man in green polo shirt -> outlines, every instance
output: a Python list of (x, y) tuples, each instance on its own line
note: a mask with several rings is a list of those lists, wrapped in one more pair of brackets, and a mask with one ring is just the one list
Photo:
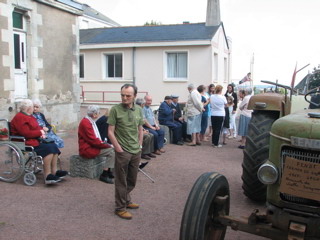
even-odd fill
[(141, 157), (141, 151), (143, 139), (143, 116), (141, 107), (134, 104), (137, 93), (137, 87), (131, 84), (126, 84), (121, 87), (121, 95), (122, 103), (119, 104), (111, 108), (108, 120), (109, 127), (108, 130), (108, 135), (114, 147), (115, 155), (115, 167), (114, 171), (115, 179), (115, 214), (120, 217), (126, 219), (132, 219), (132, 214), (126, 210), (129, 209), (135, 209), (139, 208), (139, 205), (131, 202), (130, 192), (133, 190), (136, 184), (138, 170)]

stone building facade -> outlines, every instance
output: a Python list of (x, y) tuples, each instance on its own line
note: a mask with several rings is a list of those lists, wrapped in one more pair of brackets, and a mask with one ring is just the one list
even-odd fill
[(79, 49), (79, 27), (78, 18), (82, 13), (82, 5), (70, 0), (18, 0), (0, 0), (0, 97), (0, 118), (5, 118), (10, 120), (19, 110), (19, 103), (22, 99), (29, 98), (38, 98), (42, 101), (44, 113), (49, 120), (59, 128), (65, 128), (77, 126), (80, 110), (79, 97), (80, 93), (79, 80)]

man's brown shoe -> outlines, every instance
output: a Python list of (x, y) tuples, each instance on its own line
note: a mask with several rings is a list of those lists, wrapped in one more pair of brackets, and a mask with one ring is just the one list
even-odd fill
[(151, 158), (156, 158), (156, 155), (155, 155), (151, 153), (148, 153), (150, 154), (146, 154)]
[(131, 203), (127, 205), (127, 208), (132, 209), (138, 209), (139, 208), (139, 204)]
[(132, 218), (132, 214), (127, 211), (123, 210), (119, 210), (121, 211), (115, 211), (115, 214), (121, 218), (128, 220), (131, 220)]
[(159, 155), (161, 155), (161, 152), (158, 150), (157, 149), (154, 153), (154, 154)]

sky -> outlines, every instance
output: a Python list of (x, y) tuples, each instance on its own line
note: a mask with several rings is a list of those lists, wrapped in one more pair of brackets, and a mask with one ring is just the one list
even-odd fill
[[(320, 33), (319, 29), (320, 19), (320, 0), (220, 0), (221, 21), (224, 25), (227, 36), (232, 39), (232, 64), (231, 79), (236, 82), (243, 78), (246, 74), (252, 70), (252, 74), (255, 84), (259, 84), (260, 80), (277, 81), (283, 84), (290, 85), (295, 65), (299, 69), (310, 63), (310, 65), (298, 73), (296, 83), (320, 64)], [(134, 26), (143, 25), (151, 20), (165, 24), (180, 24), (187, 20), (191, 23), (205, 22), (206, 16), (207, 0), (110, 0), (81, 0), (123, 26)], [(250, 67), (253, 58), (253, 68)]]

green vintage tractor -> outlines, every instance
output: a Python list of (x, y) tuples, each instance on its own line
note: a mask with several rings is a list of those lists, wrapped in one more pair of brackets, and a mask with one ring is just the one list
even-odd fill
[[(242, 166), (242, 186), (244, 194), (250, 199), (254, 201), (258, 201), (262, 202), (266, 200), (266, 186), (260, 182), (257, 176), (257, 171), (262, 164), (267, 161), (269, 154), (270, 130), (274, 121), (289, 114), (308, 107), (309, 106), (301, 104), (304, 102), (306, 103), (302, 97), (307, 92), (320, 86), (320, 69), (315, 69), (313, 73), (309, 74), (294, 88), (273, 82), (261, 81), (276, 86), (276, 91), (259, 94), (252, 97), (247, 108), (253, 110), (252, 117), (248, 127), (248, 134), (244, 154)], [(284, 89), (284, 95), (277, 92), (278, 87)]]
[[(269, 143), (270, 137), (269, 133), (272, 125), (279, 118), (290, 114), (291, 108), (292, 91), (291, 87), (285, 86), (280, 84), (267, 81), (261, 81), (264, 83), (275, 85), (277, 89), (279, 87), (285, 89), (285, 94), (274, 92), (269, 92), (256, 95), (251, 97), (247, 108), (253, 110), (252, 116), (248, 128), (248, 134), (246, 138), (246, 145), (243, 152), (244, 154), (242, 166), (242, 188), (245, 195), (252, 200), (257, 201), (266, 201), (266, 186), (260, 182), (257, 176), (257, 171), (262, 164), (267, 161), (269, 153)], [(288, 91), (291, 93), (289, 97)]]
[[(205, 173), (198, 178), (190, 193), (185, 206), (180, 229), (180, 240), (197, 240), (210, 239), (217, 240), (224, 239), (227, 227), (237, 230), (272, 239), (291, 239), (299, 240), (303, 239), (310, 240), (320, 239), (320, 113), (320, 109), (307, 109), (274, 119), (270, 119), (269, 136), (270, 141), (267, 159), (261, 163), (256, 171), (258, 179), (263, 186), (267, 186), (266, 197), (266, 212), (261, 214), (256, 209), (246, 218), (229, 216), (230, 198), (229, 184), (225, 176), (215, 172)], [(313, 102), (308, 99), (311, 94), (313, 100), (320, 92), (318, 88), (305, 93), (305, 98), (312, 106), (320, 107), (319, 102)], [(286, 111), (284, 103), (282, 110)], [(287, 101), (286, 96), (282, 101)], [(320, 81), (320, 71), (318, 77)]]

